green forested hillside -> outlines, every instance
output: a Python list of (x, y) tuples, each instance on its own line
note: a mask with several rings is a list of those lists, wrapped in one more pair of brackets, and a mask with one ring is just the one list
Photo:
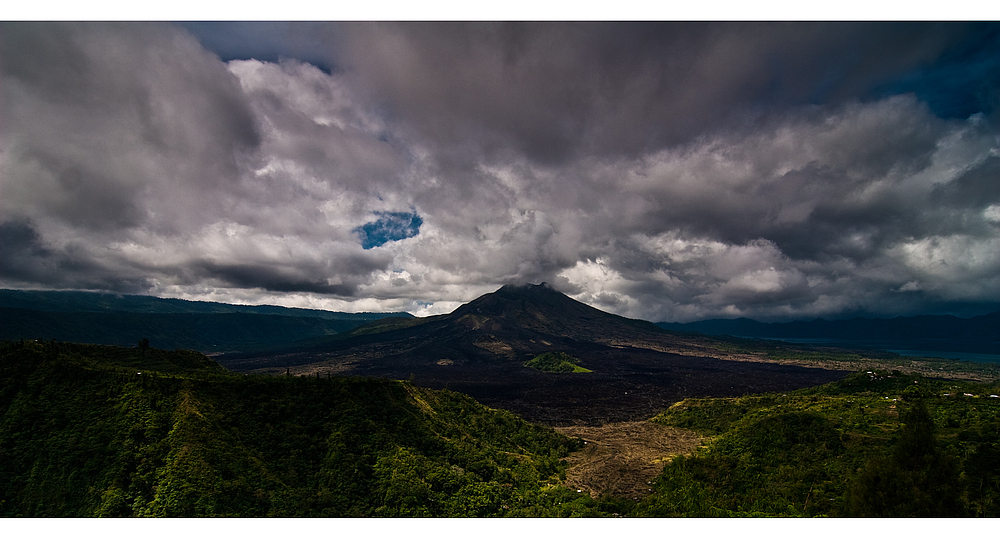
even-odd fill
[(458, 393), (421, 389), (407, 382), (373, 378), (234, 375), (197, 352), (29, 341), (0, 343), (0, 516), (540, 516), (879, 516), (883, 517), (1000, 516), (1000, 386), (926, 378), (897, 372), (859, 372), (835, 383), (787, 393), (684, 400), (652, 420), (696, 431), (710, 438), (700, 451), (668, 462), (646, 498), (638, 500), (595, 499), (560, 486), (565, 457), (582, 443), (503, 411), (489, 409)]
[(248, 376), (228, 373), (200, 354), (60, 343), (0, 342), (0, 516), (564, 516), (601, 513), (593, 500), (558, 486), (562, 459), (579, 443), (544, 427), (528, 424), (508, 412), (490, 409), (454, 392), (424, 390), (405, 382), (382, 379)]
[(654, 421), (695, 430), (714, 437), (699, 453), (674, 459), (664, 470), (651, 494), (636, 507), (636, 516), (804, 516), (895, 517), (1000, 516), (1000, 399), (998, 386), (929, 379), (897, 372), (859, 372), (842, 381), (795, 392), (722, 399), (687, 399), (656, 417)]

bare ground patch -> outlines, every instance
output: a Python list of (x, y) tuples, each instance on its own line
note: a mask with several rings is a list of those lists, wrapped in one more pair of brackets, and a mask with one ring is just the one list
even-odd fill
[(557, 431), (567, 436), (578, 437), (587, 442), (585, 448), (567, 457), (566, 486), (588, 492), (595, 498), (606, 494), (633, 499), (638, 499), (650, 493), (651, 481), (662, 471), (663, 465), (677, 455), (690, 453), (700, 446), (703, 439), (692, 431), (657, 424), (647, 421), (608, 423), (602, 426), (582, 426), (556, 427)]

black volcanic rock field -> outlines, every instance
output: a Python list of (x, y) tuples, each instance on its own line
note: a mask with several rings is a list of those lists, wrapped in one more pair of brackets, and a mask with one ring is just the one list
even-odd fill
[[(422, 319), (386, 319), (309, 346), (264, 354), (232, 354), (216, 357), (217, 362), (234, 371), (319, 376), (330, 374), (368, 376), (407, 379), (427, 388), (446, 388), (470, 395), (488, 406), (510, 410), (532, 421), (555, 426), (590, 425), (647, 419), (683, 398), (701, 396), (737, 396), (752, 393), (789, 390), (826, 383), (843, 377), (847, 372), (744, 361), (732, 361), (710, 357), (704, 340), (665, 331), (648, 322), (624, 318), (597, 310), (543, 285), (507, 286), (462, 306), (450, 314)], [(522, 365), (538, 354), (550, 351), (566, 352), (575, 357), (590, 373), (545, 373)]]
[[(517, 365), (477, 371), (465, 369), (448, 370), (426, 368), (412, 373), (414, 383), (431, 388), (447, 388), (470, 395), (488, 406), (510, 410), (531, 421), (553, 426), (590, 425), (647, 419), (685, 397), (706, 396), (738, 396), (753, 393), (789, 390), (821, 384), (841, 378), (846, 372), (807, 368), (765, 363), (739, 362), (662, 353), (640, 349), (595, 349), (570, 352), (582, 359), (581, 364), (595, 372), (580, 374), (539, 373)], [(386, 377), (394, 374), (387, 368)]]

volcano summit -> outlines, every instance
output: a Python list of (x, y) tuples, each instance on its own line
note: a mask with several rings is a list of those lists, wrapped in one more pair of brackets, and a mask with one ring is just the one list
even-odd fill
[[(306, 375), (340, 374), (408, 379), (421, 386), (461, 391), (490, 406), (508, 409), (530, 420), (553, 425), (590, 424), (645, 419), (687, 396), (731, 396), (768, 391), (780, 391), (830, 382), (846, 374), (839, 371), (720, 359), (710, 340), (662, 330), (652, 323), (609, 314), (577, 301), (544, 284), (504, 287), (462, 306), (449, 314), (423, 318), (387, 318), (360, 327), (353, 331), (296, 348), (264, 354), (232, 354), (215, 358), (224, 366), (235, 371)], [(526, 362), (544, 352), (561, 352), (577, 358), (579, 365), (593, 372), (579, 373), (546, 373), (524, 366)]]

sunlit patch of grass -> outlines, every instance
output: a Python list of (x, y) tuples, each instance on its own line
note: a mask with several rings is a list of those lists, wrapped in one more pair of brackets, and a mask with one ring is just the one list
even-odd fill
[(579, 359), (564, 352), (547, 352), (537, 356), (524, 364), (527, 367), (545, 372), (554, 373), (586, 373), (592, 371), (578, 365)]

